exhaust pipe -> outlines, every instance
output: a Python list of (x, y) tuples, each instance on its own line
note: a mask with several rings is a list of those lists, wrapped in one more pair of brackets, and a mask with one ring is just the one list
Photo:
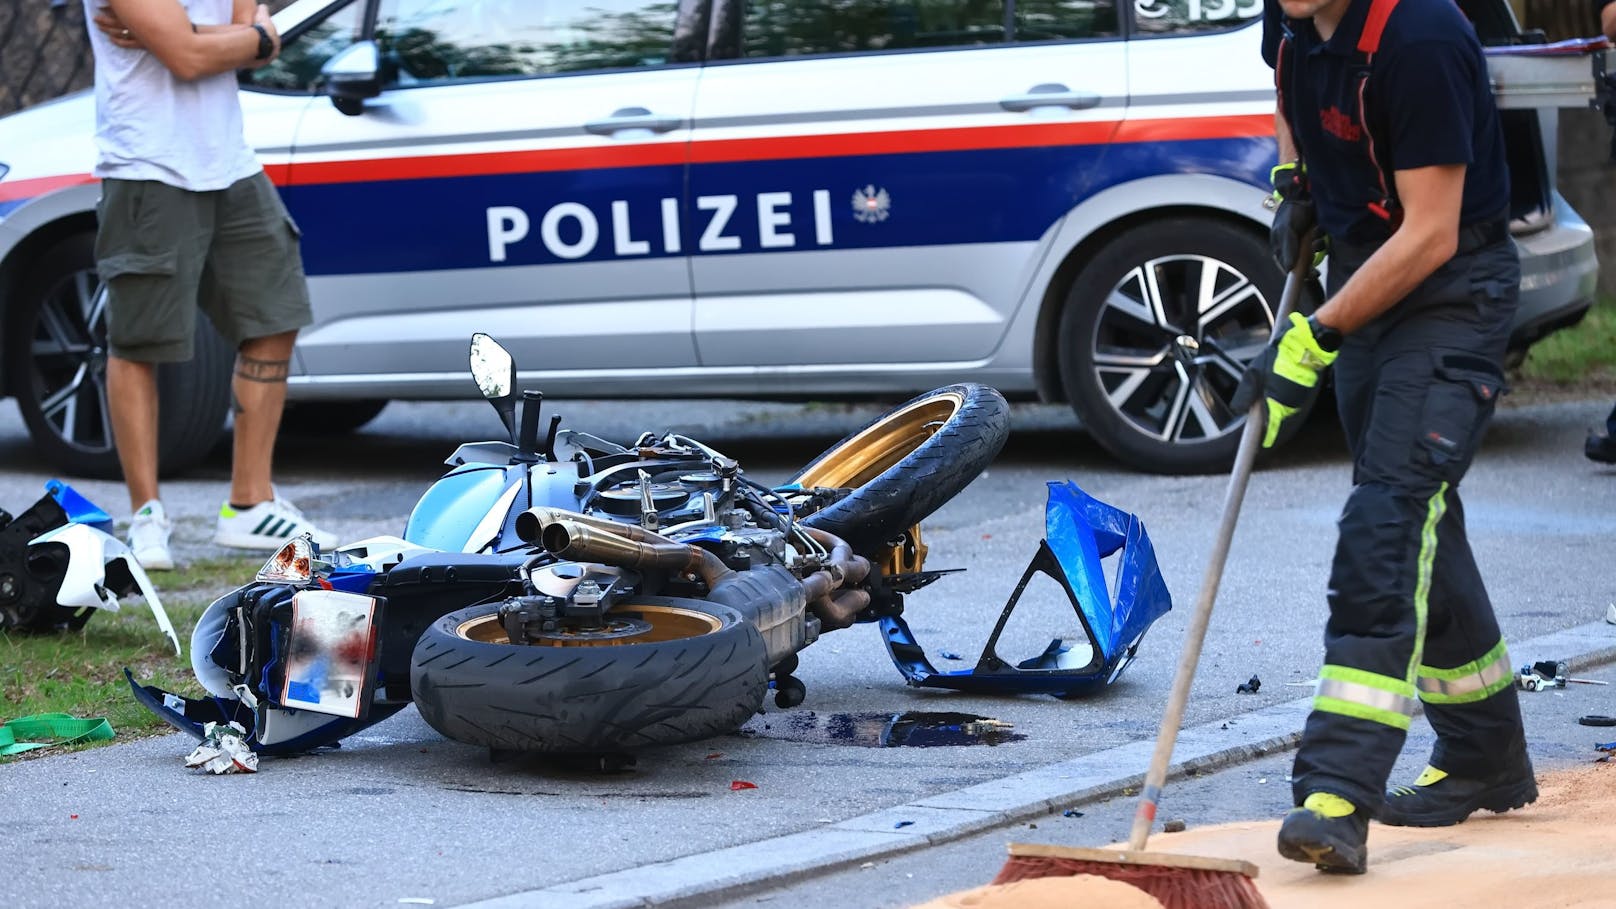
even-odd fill
[(808, 609), (818, 617), (827, 630), (846, 628), (853, 624), (857, 614), (869, 605), (871, 597), (867, 591), (840, 588), (862, 582), (872, 569), (868, 560), (853, 553), (849, 544), (829, 532), (815, 528), (803, 528), (810, 536), (830, 551), (826, 567), (803, 579), (803, 585), (808, 594)]
[(519, 538), (529, 544), (541, 544), (542, 534), (547, 526), (564, 520), (644, 543), (673, 543), (670, 539), (633, 524), (626, 524), (549, 506), (536, 506), (519, 514), (515, 521), (515, 530)]
[[(684, 574), (689, 573), (699, 575), (710, 589), (732, 572), (718, 557), (699, 547), (674, 542), (642, 530), (612, 523), (610, 530), (586, 522), (563, 518), (544, 525), (539, 538), (544, 549), (559, 559), (599, 563), (640, 571), (652, 569)], [(616, 532), (619, 526), (640, 531), (653, 540), (637, 540)]]

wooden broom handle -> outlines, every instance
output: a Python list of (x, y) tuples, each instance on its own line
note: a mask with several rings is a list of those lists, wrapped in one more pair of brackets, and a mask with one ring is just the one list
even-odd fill
[[(1223, 514), (1183, 648), (1130, 834), (1128, 848), (1133, 851), (1145, 850), (1184, 714), (1237, 521), (1266, 421), (1266, 400), (1260, 391), (1251, 408), (1240, 440), (1224, 502)], [(1286, 329), (1288, 316), (1295, 308), (1314, 255), (1311, 232), (1300, 245), (1298, 260), (1287, 275), (1272, 336), (1277, 337)]]

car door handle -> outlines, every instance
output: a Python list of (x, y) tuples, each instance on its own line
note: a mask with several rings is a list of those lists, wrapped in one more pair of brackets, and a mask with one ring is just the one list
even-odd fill
[(647, 130), (654, 133), (665, 133), (680, 127), (684, 122), (681, 118), (660, 116), (642, 107), (629, 107), (614, 111), (609, 117), (586, 122), (583, 128), (592, 134), (610, 136), (625, 130)]
[(1082, 110), (1097, 107), (1101, 101), (1101, 97), (1097, 93), (1085, 91), (1074, 91), (1060, 83), (1046, 83), (1033, 86), (1026, 94), (1003, 99), (999, 102), (1001, 107), (1008, 111), (1017, 112), (1024, 112), (1043, 107), (1063, 107), (1075, 110)]

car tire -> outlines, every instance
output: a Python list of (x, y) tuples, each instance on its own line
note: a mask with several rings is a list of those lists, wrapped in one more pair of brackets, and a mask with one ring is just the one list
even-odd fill
[(649, 596), (613, 608), (609, 614), (630, 614), (650, 626), (642, 639), (622, 637), (583, 647), (558, 636), (555, 643), (511, 644), (500, 623), (498, 602), (479, 605), (448, 614), (428, 626), (416, 644), (411, 659), (411, 692), (423, 719), (447, 738), (496, 750), (583, 754), (627, 752), (682, 743), (735, 732), (760, 708), (768, 688), (767, 653), (759, 630), (734, 609), (700, 600)]
[[(73, 234), (48, 249), (22, 281), (15, 306), (8, 312), (5, 352), (8, 385), (37, 450), (54, 469), (73, 476), (112, 479), (122, 476), (108, 416), (105, 374), (107, 352), (105, 311), (94, 307), (100, 286), (96, 276), (93, 232)], [(159, 401), (159, 465), (164, 476), (179, 474), (196, 465), (213, 450), (222, 435), (230, 402), (234, 352), (199, 310), (193, 358), (185, 363), (161, 363), (157, 370)]]
[(379, 415), (389, 402), (385, 399), (350, 401), (308, 401), (288, 402), (285, 406), (281, 423), (281, 434), (297, 436), (312, 435), (325, 436), (355, 432), (367, 425)]
[[(1260, 234), (1212, 217), (1181, 217), (1154, 221), (1125, 230), (1096, 252), (1069, 287), (1059, 323), (1058, 354), (1063, 387), (1074, 410), (1095, 441), (1125, 464), (1158, 474), (1193, 474), (1228, 470), (1246, 418), (1228, 408), (1243, 369), (1267, 345), (1285, 281)], [(1298, 431), (1312, 405), (1312, 399), (1283, 428), (1282, 441)]]
[(1010, 410), (999, 391), (981, 384), (957, 384), (933, 390), (891, 410), (829, 448), (787, 482), (806, 487), (849, 489), (848, 495), (805, 517), (803, 523), (839, 536), (861, 555), (877, 558), (891, 547), (891, 542), (966, 488), (996, 457), (1008, 439)]

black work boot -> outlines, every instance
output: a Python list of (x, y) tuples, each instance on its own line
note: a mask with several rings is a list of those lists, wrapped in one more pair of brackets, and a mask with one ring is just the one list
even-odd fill
[(1394, 826), (1433, 827), (1450, 826), (1460, 823), (1475, 811), (1484, 809), (1499, 813), (1520, 808), (1536, 800), (1538, 793), (1530, 761), (1524, 755), (1508, 769), (1483, 777), (1464, 777), (1452, 776), (1430, 765), (1411, 786), (1401, 786), (1387, 791), (1385, 803), (1378, 818), (1383, 823)]
[(1326, 873), (1361, 874), (1365, 872), (1367, 861), (1367, 817), (1349, 801), (1333, 794), (1318, 792), (1309, 795), (1301, 806), (1291, 810), (1284, 819), (1278, 834), (1278, 851), (1282, 857), (1296, 861), (1313, 863), (1318, 870)]
[(1585, 455), (1588, 459), (1599, 462), (1611, 464), (1616, 464), (1616, 437), (1608, 432), (1595, 430), (1589, 433), (1585, 442)]

